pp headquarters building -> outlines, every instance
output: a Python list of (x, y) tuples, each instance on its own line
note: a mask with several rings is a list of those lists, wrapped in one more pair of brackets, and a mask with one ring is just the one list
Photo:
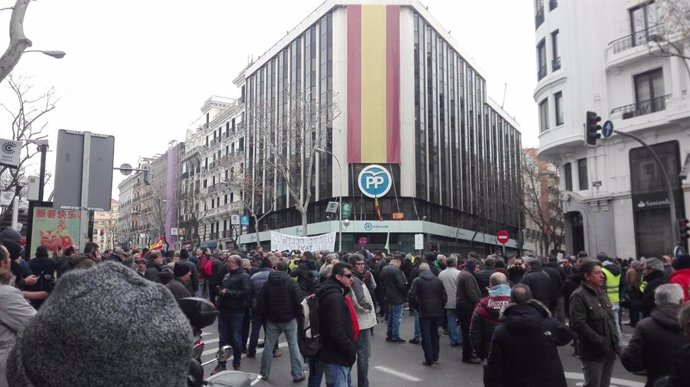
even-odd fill
[[(444, 252), (491, 251), (500, 249), (495, 236), (499, 230), (507, 230), (511, 236), (507, 249), (516, 249), (521, 222), (522, 191), (520, 184), (521, 137), (514, 120), (486, 95), (486, 81), (457, 43), (418, 1), (345, 1), (326, 1), (243, 72), (241, 83), (246, 112), (245, 125), (247, 141), (245, 172), (261, 190), (253, 192), (255, 212), (266, 215), (260, 223), (258, 238), (264, 243), (270, 239), (269, 230), (301, 236), (303, 222), (291, 189), (302, 199), (309, 193), (308, 235), (340, 231), (343, 250), (366, 248), (411, 251), (423, 246)], [(336, 214), (327, 212), (327, 203), (342, 200), (342, 223)], [(240, 238), (239, 243), (253, 243), (257, 237), (250, 232)], [(289, 176), (274, 172), (278, 163), (289, 169)]]

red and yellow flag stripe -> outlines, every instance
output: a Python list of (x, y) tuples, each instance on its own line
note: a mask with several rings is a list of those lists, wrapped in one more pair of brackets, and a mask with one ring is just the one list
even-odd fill
[(400, 5), (349, 5), (348, 10), (348, 45), (347, 117), (348, 163), (400, 163)]

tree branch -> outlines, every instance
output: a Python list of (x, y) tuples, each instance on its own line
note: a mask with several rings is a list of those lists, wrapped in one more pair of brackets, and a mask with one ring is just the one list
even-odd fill
[(33, 44), (25, 35), (23, 25), (24, 17), (30, 0), (17, 0), (13, 9), (10, 21), (10, 41), (6, 50), (0, 59), (0, 83), (12, 71), (19, 61), (24, 51)]

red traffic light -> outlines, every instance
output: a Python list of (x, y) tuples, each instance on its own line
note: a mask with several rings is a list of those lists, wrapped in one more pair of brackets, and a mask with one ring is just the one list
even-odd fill
[(596, 112), (588, 111), (586, 113), (585, 138), (586, 145), (597, 146), (597, 141), (602, 135), (598, 132), (603, 128), (598, 124), (601, 120), (601, 118)]

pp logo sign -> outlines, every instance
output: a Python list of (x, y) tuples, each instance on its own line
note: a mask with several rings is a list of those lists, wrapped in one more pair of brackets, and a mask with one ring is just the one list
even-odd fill
[(362, 193), (366, 196), (373, 198), (385, 196), (392, 186), (392, 178), (390, 172), (385, 168), (379, 165), (373, 164), (366, 167), (359, 173), (358, 180), (358, 185)]

